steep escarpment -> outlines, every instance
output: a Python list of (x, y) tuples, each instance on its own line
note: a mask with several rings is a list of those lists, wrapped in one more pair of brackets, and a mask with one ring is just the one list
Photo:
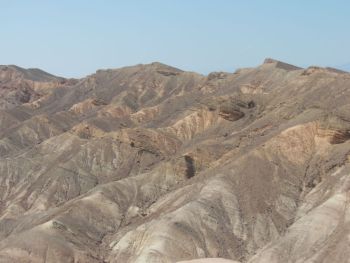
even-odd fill
[(350, 74), (327, 68), (312, 67), (304, 69), (268, 58), (260, 67), (238, 70), (234, 73), (215, 72), (206, 76), (181, 70), (159, 63), (114, 69), (102, 70), (79, 80), (66, 80), (35, 69), (26, 70), (15, 66), (0, 66), (0, 262), (174, 262), (210, 258), (219, 262), (228, 259), (234, 262), (348, 262), (349, 209), (350, 111)]

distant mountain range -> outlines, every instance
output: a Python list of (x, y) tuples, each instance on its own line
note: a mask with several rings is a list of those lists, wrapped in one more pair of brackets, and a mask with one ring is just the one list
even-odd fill
[[(237, 69), (235, 73), (215, 72), (205, 75), (184, 71), (158, 62), (115, 69), (102, 70), (81, 79), (68, 79), (55, 76), (37, 69), (25, 69), (15, 66), (0, 66), (0, 263), (24, 262), (145, 263), (161, 262), (170, 263), (200, 258), (224, 258), (237, 263), (328, 262), (349, 263), (350, 254), (350, 73), (332, 68), (310, 67), (305, 69), (267, 58), (264, 63), (254, 68)], [(220, 259), (193, 262), (219, 263), (228, 261)]]

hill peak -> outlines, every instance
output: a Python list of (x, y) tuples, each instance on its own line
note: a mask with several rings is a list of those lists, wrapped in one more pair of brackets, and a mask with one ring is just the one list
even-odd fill
[(37, 68), (30, 68), (26, 69), (18, 66), (16, 65), (0, 65), (0, 71), (3, 76), (5, 75), (10, 76), (12, 77), (10, 78), (21, 78), (29, 80), (41, 82), (58, 81), (62, 80), (65, 78), (58, 77), (42, 70)]
[(302, 69), (302, 68), (295, 66), (291, 64), (287, 63), (271, 58), (266, 58), (263, 63), (263, 65), (274, 65), (275, 69), (276, 68), (287, 70), (297, 70)]

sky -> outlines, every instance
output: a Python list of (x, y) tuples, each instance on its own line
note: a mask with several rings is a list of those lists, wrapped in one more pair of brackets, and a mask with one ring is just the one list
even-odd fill
[(224, 71), (233, 72), (236, 68), (255, 66), (261, 64), (265, 57), (270, 57), (303, 67), (314, 65), (323, 66), (350, 67), (350, 1), (346, 0), (223, 0), (47, 0), (0, 0), (0, 64), (15, 64), (19, 66), (40, 68), (54, 74), (67, 77), (82, 77), (101, 68), (115, 68), (142, 63), (157, 61), (183, 69), (206, 74), (213, 71)]

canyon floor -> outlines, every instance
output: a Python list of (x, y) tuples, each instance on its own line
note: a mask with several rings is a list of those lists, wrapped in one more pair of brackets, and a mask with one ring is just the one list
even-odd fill
[(104, 70), (80, 79), (68, 79), (54, 76), (38, 69), (25, 69), (15, 66), (0, 66), (0, 262), (58, 262), (122, 263), (135, 262), (165, 263), (172, 262), (247, 262), (251, 263), (318, 262), (350, 262), (350, 73), (330, 68), (310, 67), (305, 69), (267, 58), (263, 64), (255, 68), (240, 69), (233, 73), (215, 72), (206, 76), (181, 70), (159, 63)]

